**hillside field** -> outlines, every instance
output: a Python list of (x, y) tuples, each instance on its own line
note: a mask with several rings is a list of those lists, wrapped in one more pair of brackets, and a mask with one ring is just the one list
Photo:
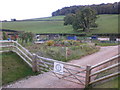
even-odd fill
[[(35, 33), (85, 33), (83, 32), (77, 32), (73, 31), (72, 27), (71, 25), (65, 26), (63, 25), (64, 21), (57, 21), (58, 19), (61, 20), (63, 20), (64, 16), (56, 16), (54, 17), (40, 18), (32, 19), (28, 19), (28, 21), (23, 21), (7, 22), (3, 22), (2, 25), (2, 29), (7, 29), (16, 30), (23, 31), (27, 31)], [(99, 18), (97, 20), (98, 28), (92, 29), (92, 32), (90, 33), (118, 33), (118, 15), (99, 15)], [(35, 21), (37, 20), (53, 20), (53, 21)], [(55, 22), (54, 20), (56, 20)]]

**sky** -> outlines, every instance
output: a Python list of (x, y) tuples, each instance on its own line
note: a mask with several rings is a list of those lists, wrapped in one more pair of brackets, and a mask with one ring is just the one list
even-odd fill
[(51, 16), (52, 12), (53, 12), (64, 7), (67, 7), (75, 5), (90, 5), (94, 4), (109, 3), (119, 2), (119, 0), (0, 0), (0, 20), (8, 20), (8, 21), (14, 18), (18, 20), (27, 19), (34, 18), (49, 17)]

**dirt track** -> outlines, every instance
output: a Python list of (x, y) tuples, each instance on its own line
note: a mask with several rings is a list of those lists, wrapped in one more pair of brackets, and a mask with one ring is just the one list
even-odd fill
[[(37, 76), (32, 76), (27, 79), (21, 80), (13, 84), (7, 86), (5, 87), (14, 88), (84, 88), (84, 86), (82, 85), (77, 84), (67, 81), (59, 79), (56, 77), (54, 77), (50, 75), (52, 73), (48, 72), (47, 73), (41, 74)], [(107, 47), (101, 47), (100, 51), (91, 55), (86, 56), (78, 60), (73, 60), (68, 63), (70, 63), (78, 65), (85, 66), (88, 64), (90, 65), (94, 65), (109, 58), (118, 54), (118, 46), (109, 46)]]

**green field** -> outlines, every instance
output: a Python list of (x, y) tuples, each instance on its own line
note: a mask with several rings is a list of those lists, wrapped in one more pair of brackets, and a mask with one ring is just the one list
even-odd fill
[[(55, 17), (41, 18), (33, 19), (30, 21), (26, 21), (10, 22), (3, 22), (2, 24), (2, 28), (5, 29), (18, 30), (23, 31), (27, 31), (35, 33), (85, 33), (83, 32), (75, 32), (73, 31), (72, 26), (68, 25), (70, 26), (65, 26), (63, 25), (64, 21), (33, 21), (36, 20), (53, 20), (62, 19), (65, 17), (63, 16), (55, 16)], [(99, 26), (98, 28), (94, 29), (93, 28), (91, 33), (118, 33), (118, 15), (100, 15), (98, 19), (97, 18), (97, 23)]]
[(39, 18), (29, 19), (25, 19), (28, 20), (34, 21), (37, 20), (63, 20), (64, 18), (64, 16), (55, 16), (53, 17), (49, 17)]
[(18, 80), (27, 76), (34, 75), (36, 74), (34, 73), (33, 73), (31, 68), (15, 53), (11, 52), (6, 52), (8, 53), (4, 53), (0, 54), (0, 57), (2, 57), (2, 85), (4, 85), (14, 81)]

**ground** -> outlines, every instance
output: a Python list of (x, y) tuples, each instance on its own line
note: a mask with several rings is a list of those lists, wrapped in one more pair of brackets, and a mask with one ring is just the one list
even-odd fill
[[(79, 84), (74, 83), (60, 79), (56, 78), (58, 77), (53, 76), (53, 74), (49, 72), (42, 74), (40, 74), (37, 76), (28, 77), (28, 78), (18, 81), (15, 83), (10, 84), (10, 85), (4, 87), (15, 88), (84, 88), (84, 86)], [(118, 46), (108, 46), (106, 47), (101, 47), (100, 51), (91, 55), (86, 56), (78, 60), (73, 60), (67, 63), (77, 64), (75, 65), (85, 66), (89, 64), (90, 65), (94, 65), (101, 62), (114, 56), (118, 54)]]

